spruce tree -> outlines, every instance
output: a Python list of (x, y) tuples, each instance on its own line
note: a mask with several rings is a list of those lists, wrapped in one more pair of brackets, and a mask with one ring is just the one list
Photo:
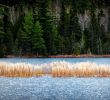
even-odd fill
[(1, 11), (0, 17), (1, 15), (0, 20), (0, 57), (4, 57), (5, 49), (4, 39), (5, 37), (5, 33), (3, 29), (3, 25), (2, 14), (2, 8), (0, 9)]
[(6, 34), (4, 31), (3, 24), (3, 9), (4, 8), (0, 7), (0, 57), (4, 57), (6, 50), (5, 52), (6, 48), (6, 47), (4, 43), (4, 39)]
[(38, 19), (40, 22), (42, 26), (43, 32), (43, 36), (45, 43), (47, 51), (47, 54), (52, 54), (52, 52), (51, 48), (52, 50), (51, 43), (52, 29), (53, 25), (52, 27), (53, 23), (53, 18), (52, 14), (49, 10), (49, 1), (47, 0), (42, 0), (44, 1), (40, 1), (39, 6), (38, 17), (39, 15)]
[(18, 35), (19, 39), (19, 46), (21, 46), (23, 54), (24, 53), (30, 53), (41, 54), (45, 54), (45, 48), (46, 50), (44, 39), (43, 41), (42, 35), (43, 31), (41, 26), (39, 22), (39, 21), (34, 22), (33, 15), (32, 11), (28, 11), (30, 12), (26, 13), (24, 20), (23, 29), (20, 29), (19, 36)]
[(22, 48), (23, 52), (27, 53), (31, 52), (32, 48), (32, 41), (31, 43), (32, 33), (33, 23), (33, 19), (32, 12), (30, 11), (27, 13), (26, 14), (24, 18), (23, 30), (22, 28), (20, 31), (20, 37), (19, 35), (21, 47)]
[(33, 53), (37, 53), (37, 55), (40, 54), (45, 54), (46, 53), (46, 49), (44, 39), (42, 37), (43, 33), (42, 35), (43, 31), (42, 28), (39, 22), (37, 20), (36, 22), (32, 29), (33, 30), (32, 35), (32, 39), (31, 37), (32, 43), (32, 49)]
[[(72, 10), (71, 10), (71, 20), (70, 20), (70, 33), (72, 34), (70, 35), (71, 44), (73, 45), (71, 46), (71, 53), (75, 53), (76, 51), (78, 51), (78, 53), (81, 51), (79, 50), (79, 46), (77, 46), (76, 44), (80, 44), (80, 41), (82, 37), (82, 31), (81, 31), (81, 28), (78, 20), (78, 21), (77, 12), (74, 12), (74, 8), (72, 8)], [(75, 49), (75, 50), (74, 50)], [(77, 49), (77, 50), (76, 49)], [(74, 52), (75, 51), (75, 52)]]

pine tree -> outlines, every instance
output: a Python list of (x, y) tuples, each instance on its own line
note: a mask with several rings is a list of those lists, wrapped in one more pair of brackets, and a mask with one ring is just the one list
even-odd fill
[(58, 27), (54, 25), (53, 26), (51, 36), (51, 50), (52, 54), (58, 54), (62, 53), (64, 43), (63, 45), (63, 36), (62, 38), (58, 31)]
[(95, 14), (94, 9), (95, 8), (91, 8), (91, 20), (89, 29), (90, 39), (90, 43), (91, 41), (90, 45), (91, 47), (90, 46), (91, 50), (91, 51), (93, 54), (97, 54), (99, 53), (98, 50), (97, 46), (98, 48), (97, 44), (98, 46), (97, 42), (100, 37), (100, 26), (98, 22), (98, 20)]
[(4, 42), (5, 35), (6, 35), (4, 31), (3, 24), (3, 8), (1, 6), (0, 11), (0, 57), (4, 57), (6, 49)]
[(33, 15), (34, 14), (30, 11), (27, 13), (26, 14), (24, 19), (24, 23), (23, 27), (24, 25), (23, 29), (21, 29), (18, 38), (19, 36), (19, 45), (22, 49), (22, 52), (25, 53), (32, 53), (41, 54), (45, 54), (45, 48), (46, 50), (44, 39), (43, 41), (42, 35), (43, 31), (41, 26), (39, 22), (38, 21), (34, 22)]
[(32, 41), (31, 43), (32, 34), (33, 22), (33, 18), (32, 13), (30, 10), (29, 12), (25, 14), (23, 26), (23, 28), (19, 29), (18, 36), (18, 40), (19, 44), (18, 42), (19, 48), (23, 49), (22, 50), (22, 53), (31, 53), (32, 47)]
[(89, 50), (90, 52), (90, 46), (91, 44), (90, 39), (91, 37), (88, 29), (86, 27), (85, 30), (83, 32), (84, 37), (85, 41), (84, 51), (86, 51), (83, 53), (88, 53)]
[(35, 24), (35, 26), (34, 24), (32, 31), (33, 29), (32, 35), (32, 39), (31, 37), (32, 43), (32, 48), (34, 53), (41, 54), (45, 54), (46, 53), (45, 49), (46, 51), (45, 43), (42, 37), (43, 33), (42, 35), (43, 32), (42, 28), (39, 22), (37, 20)]
[[(71, 10), (71, 20), (70, 20), (70, 33), (72, 34), (70, 35), (71, 44), (72, 44), (72, 46), (70, 45), (71, 46), (71, 53), (75, 53), (76, 51), (78, 51), (78, 53), (80, 53), (79, 46), (76, 45), (77, 44), (79, 45), (80, 44), (80, 41), (82, 37), (82, 31), (81, 31), (81, 28), (78, 20), (78, 17), (77, 17), (77, 12), (74, 12), (74, 8), (72, 8), (72, 10)], [(76, 50), (77, 49), (77, 50)], [(74, 52), (75, 51), (75, 52)]]
[(38, 19), (40, 22), (42, 26), (43, 33), (43, 37), (45, 42), (46, 48), (48, 50), (46, 50), (48, 54), (52, 54), (51, 48), (52, 50), (51, 45), (51, 38), (52, 34), (51, 36), (52, 32), (52, 29), (53, 25), (52, 27), (53, 23), (53, 17), (50, 11), (49, 10), (49, 1), (47, 0), (42, 0), (44, 1), (40, 1), (39, 6), (38, 17), (39, 15)]

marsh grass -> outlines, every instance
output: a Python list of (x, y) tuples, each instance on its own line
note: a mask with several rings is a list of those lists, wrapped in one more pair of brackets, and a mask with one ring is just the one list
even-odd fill
[(32, 65), (27, 63), (12, 63), (0, 62), (0, 76), (9, 77), (31, 77), (35, 76), (37, 77), (46, 75), (50, 75), (54, 77), (110, 77), (110, 65), (106, 65), (102, 64), (98, 65), (99, 64), (89, 62), (75, 63), (70, 63), (62, 61), (63, 62), (53, 62), (49, 64), (36, 65)]
[(65, 62), (54, 62), (56, 63), (52, 63), (52, 76), (55, 77), (110, 77), (110, 67), (109, 65), (105, 65), (101, 64), (99, 65), (95, 63), (87, 62), (73, 64)]

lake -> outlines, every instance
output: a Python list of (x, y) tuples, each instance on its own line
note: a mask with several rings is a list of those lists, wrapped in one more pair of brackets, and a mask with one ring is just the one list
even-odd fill
[[(82, 78), (68, 77), (64, 77), (60, 78), (56, 77), (54, 78), (48, 75), (47, 76), (39, 77), (21, 78), (14, 78), (0, 77), (0, 100), (110, 100), (110, 78), (104, 78), (94, 77)], [(27, 58), (29, 59), (23, 58), (2, 58), (1, 57), (0, 62), (7, 62), (16, 63), (20, 62), (34, 64), (34, 65), (39, 64), (45, 64), (58, 61), (63, 61), (72, 63), (89, 62), (93, 62), (99, 64), (106, 64), (110, 65), (110, 59), (108, 58)]]

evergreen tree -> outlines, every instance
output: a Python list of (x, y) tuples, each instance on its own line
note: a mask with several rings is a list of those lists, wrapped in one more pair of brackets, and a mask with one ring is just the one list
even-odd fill
[(63, 39), (62, 41), (63, 36), (62, 38), (60, 34), (59, 34), (57, 26), (53, 25), (51, 36), (51, 50), (52, 54), (60, 54), (61, 53), (63, 49), (62, 49), (64, 44), (63, 43)]
[(6, 46), (6, 54), (11, 54), (12, 53), (13, 43), (13, 39), (12, 28), (12, 24), (9, 18), (9, 8), (8, 7), (4, 7), (3, 20), (3, 30), (5, 34), (4, 43)]
[(37, 21), (33, 27), (32, 31), (33, 29), (32, 35), (32, 39), (31, 37), (32, 41), (32, 48), (34, 53), (41, 54), (45, 54), (46, 52), (45, 42), (44, 41), (42, 37), (43, 33), (42, 35), (43, 31), (42, 28), (39, 22)]
[[(91, 22), (90, 23), (89, 31), (90, 33), (89, 34), (90, 34), (90, 41), (91, 42), (90, 45), (91, 47), (90, 48), (91, 48), (91, 52), (95, 54), (98, 54), (99, 52), (98, 52), (98, 49), (99, 47), (98, 46), (99, 45), (98, 43), (100, 42), (98, 41), (100, 37), (100, 26), (97, 18), (94, 11), (94, 8), (91, 9)], [(97, 42), (98, 41), (98, 42)]]
[(45, 43), (42, 37), (42, 32), (43, 34), (42, 28), (39, 22), (37, 20), (34, 24), (33, 17), (33, 13), (31, 11), (29, 12), (25, 15), (24, 22), (24, 26), (23, 24), (24, 28), (21, 30), (20, 31), (20, 35), (18, 36), (19, 38), (19, 45), (21, 46), (23, 53), (32, 53), (41, 54), (45, 54), (45, 48), (46, 50)]
[[(24, 1), (16, 0), (1, 0), (0, 3), (0, 55), (1, 57), (5, 55), (12, 54), (20, 54), (31, 53), (44, 55), (45, 54), (51, 55), (56, 54), (82, 54), (86, 53), (93, 54), (109, 54), (110, 52), (110, 18), (109, 19), (107, 32), (106, 33), (105, 26), (101, 25), (100, 26), (101, 17), (104, 17), (103, 9), (101, 8), (108, 9), (108, 14), (110, 17), (109, 4), (108, 0), (59, 0), (61, 1), (56, 0), (52, 1), (53, 0), (22, 0)], [(90, 14), (90, 21), (88, 27), (83, 31), (82, 31), (79, 23), (78, 14), (85, 14), (85, 11), (88, 11)], [(11, 21), (11, 17), (16, 20), (14, 24)], [(98, 15), (95, 13), (99, 11), (98, 10), (96, 11), (97, 7), (100, 11)], [(60, 14), (60, 19), (57, 19), (57, 23), (56, 24), (56, 19)], [(61, 3), (57, 5), (55, 4), (53, 5), (54, 2)], [(52, 11), (50, 10), (54, 8), (55, 13), (53, 13)], [(17, 15), (13, 16), (14, 12)], [(11, 13), (11, 9), (12, 11), (13, 9), (12, 14)], [(55, 11), (57, 9), (59, 11)], [(9, 8), (14, 8), (12, 9)]]
[[(80, 27), (77, 15), (77, 12), (74, 12), (74, 8), (72, 8), (71, 13), (70, 27), (70, 31), (71, 33), (70, 38), (72, 46), (71, 47), (71, 53), (75, 53), (74, 50), (74, 48), (76, 52), (76, 48), (77, 49), (79, 49), (77, 51), (80, 52), (79, 47), (80, 46), (75, 45), (78, 44), (80, 44), (80, 42), (82, 35), (81, 27)], [(78, 47), (78, 48), (77, 48), (77, 47)]]
[(4, 57), (5, 49), (4, 39), (5, 37), (5, 33), (3, 29), (3, 25), (2, 14), (2, 9), (4, 8), (0, 8), (0, 13), (1, 11), (0, 16), (1, 16), (0, 19), (0, 57)]
[(33, 16), (31, 11), (30, 11), (27, 13), (26, 14), (24, 18), (24, 20), (23, 29), (20, 29), (19, 32), (19, 37), (18, 35), (19, 39), (19, 43), (21, 46), (23, 54), (24, 53), (28, 53), (33, 51), (31, 51), (32, 49), (32, 42), (31, 41), (32, 35), (33, 21)]
[(52, 27), (53, 23), (53, 18), (51, 12), (50, 13), (48, 6), (49, 8), (49, 1), (47, 0), (42, 0), (44, 1), (40, 1), (39, 5), (39, 9), (38, 13), (39, 17), (38, 18), (42, 26), (43, 32), (43, 36), (45, 43), (47, 51), (48, 54), (52, 54), (52, 51), (51, 48), (52, 50), (51, 45), (51, 38), (52, 34), (51, 36), (52, 32), (52, 29), (53, 25)]
[(86, 27), (85, 30), (83, 32), (85, 43), (84, 50), (85, 52), (83, 53), (88, 53), (88, 51), (91, 51), (90, 48), (91, 50), (90, 46), (91, 44), (90, 39), (91, 37), (88, 29)]

